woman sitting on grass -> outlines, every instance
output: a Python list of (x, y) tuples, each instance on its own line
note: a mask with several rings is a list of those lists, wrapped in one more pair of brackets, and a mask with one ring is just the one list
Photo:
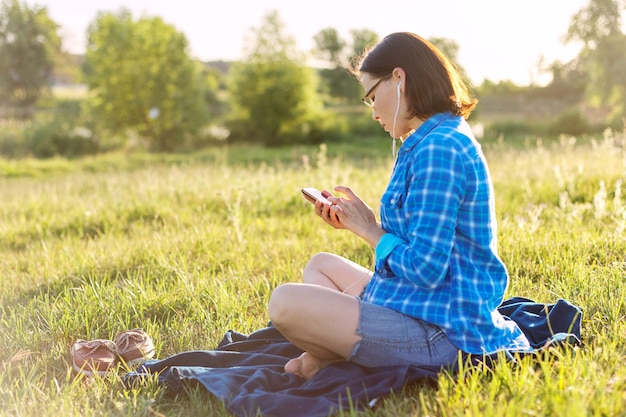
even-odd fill
[(332, 204), (315, 203), (315, 213), (333, 228), (350, 230), (375, 249), (375, 267), (373, 272), (345, 258), (328, 253), (317, 253), (306, 266), (302, 283), (282, 284), (274, 290), (269, 303), (269, 315), (274, 326), (288, 339), (306, 352), (287, 363), (284, 370), (309, 378), (331, 363), (346, 360), (366, 367), (408, 365), (453, 368), (464, 354), (491, 354), (501, 350), (530, 350), (529, 342), (515, 323), (504, 319), (497, 309), (503, 299), (508, 282), (508, 273), (497, 253), (497, 236), (493, 189), (485, 159), (466, 120), (478, 102), (472, 98), (453, 64), (429, 42), (412, 33), (395, 33), (386, 37), (366, 54), (354, 71), (365, 89), (364, 102), (372, 107), (372, 116), (391, 137), (402, 141), (389, 183), (380, 200), (380, 224), (373, 211), (349, 186), (333, 187), (342, 197), (323, 191)]

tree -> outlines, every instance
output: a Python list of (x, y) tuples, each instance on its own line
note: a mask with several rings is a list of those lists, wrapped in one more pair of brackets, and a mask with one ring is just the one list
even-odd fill
[(626, 35), (616, 33), (606, 37), (599, 41), (595, 49), (587, 54), (585, 60), (589, 78), (587, 93), (589, 105), (596, 107), (605, 107), (609, 109), (608, 115), (610, 124), (626, 123)]
[(25, 4), (21, 4), (18, 0), (3, 0), (0, 7), (0, 105), (17, 108), (17, 117), (28, 118), (33, 116), (36, 103), (50, 83), (56, 57), (61, 49), (61, 40), (57, 33), (58, 26), (48, 15), (46, 8), (37, 6), (30, 8)]
[(584, 46), (577, 59), (581, 61), (588, 75), (588, 81), (586, 94), (588, 103), (594, 107), (604, 107), (609, 108), (609, 123), (620, 123), (626, 120), (626, 36), (622, 31), (622, 22), (621, 11), (626, 9), (626, 0), (591, 0), (588, 5), (573, 16), (572, 21), (565, 38), (565, 42), (580, 41)]
[[(317, 33), (313, 39), (316, 46), (313, 51), (313, 54), (329, 65), (319, 70), (319, 73), (323, 81), (320, 92), (327, 96), (343, 99), (347, 96), (352, 97), (353, 89), (350, 89), (351, 86), (346, 81), (354, 82), (346, 69), (346, 49), (347, 45), (345, 41), (341, 39), (336, 29), (332, 28), (326, 28)], [(346, 93), (346, 87), (349, 89)]]
[(366, 29), (356, 30), (350, 30), (352, 40), (350, 44), (339, 37), (338, 32), (332, 28), (326, 28), (316, 34), (314, 38), (316, 46), (314, 50), (315, 55), (329, 63), (329, 68), (324, 68), (320, 70), (320, 74), (323, 80), (323, 92), (336, 100), (350, 102), (356, 99), (361, 92), (361, 88), (352, 75), (348, 72), (348, 67), (353, 60), (361, 55), (369, 47), (375, 44), (378, 40), (378, 36), (376, 33)]
[(379, 40), (379, 36), (374, 32), (368, 29), (354, 29), (349, 31), (352, 37), (351, 52), (349, 59), (350, 62), (355, 58), (360, 56), (369, 48), (376, 44)]
[(584, 99), (584, 94), (588, 81), (588, 73), (580, 64), (580, 60), (574, 60), (564, 64), (558, 61), (553, 62), (548, 68), (552, 76), (552, 81), (544, 87), (549, 96), (568, 99), (572, 103), (580, 103), (581, 99)]
[(229, 88), (230, 101), (233, 111), (230, 126), (234, 137), (258, 140), (268, 145), (279, 145), (307, 138), (311, 141), (317, 130), (317, 122), (320, 118), (322, 106), (316, 93), (317, 79), (313, 70), (306, 65), (305, 58), (296, 48), (294, 40), (287, 32), (277, 12), (272, 12), (264, 17), (260, 28), (252, 28), (246, 51), (247, 60), (236, 64), (232, 67)]
[(123, 134), (132, 130), (151, 143), (153, 150), (172, 151), (207, 122), (208, 110), (204, 101), (205, 83), (201, 78), (201, 64), (188, 56), (187, 51), (188, 44), (185, 36), (159, 18), (144, 17), (134, 22), (128, 9), (122, 9), (117, 13), (100, 13), (88, 29), (88, 42), (86, 54), (86, 81), (92, 95), (91, 108), (104, 127), (113, 132)]
[(217, 118), (223, 114), (225, 110), (225, 106), (221, 97), (223, 94), (220, 93), (225, 89), (224, 82), (224, 75), (217, 68), (205, 65), (202, 72), (202, 77), (203, 75), (205, 85), (204, 94), (204, 99), (209, 108), (209, 112), (212, 118)]
[(344, 56), (343, 56), (346, 45), (345, 41), (340, 38), (336, 29), (332, 28), (326, 28), (317, 33), (314, 37), (314, 41), (316, 45), (316, 48), (314, 52), (318, 57), (332, 64), (336, 68), (345, 66), (344, 63)]
[(626, 0), (590, 0), (589, 4), (580, 10), (573, 16), (565, 38), (566, 42), (577, 40), (583, 42), (586, 48), (594, 48), (603, 39), (617, 33), (621, 33), (621, 15), (620, 10), (626, 8)]
[(457, 60), (459, 49), (460, 49), (459, 45), (455, 40), (444, 38), (436, 37), (427, 39), (438, 48), (455, 66), (459, 73), (469, 85), (471, 83), (464, 68), (460, 65), (458, 59)]

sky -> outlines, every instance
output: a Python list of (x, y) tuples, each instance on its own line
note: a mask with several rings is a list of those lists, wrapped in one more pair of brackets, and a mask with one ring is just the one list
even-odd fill
[(309, 51), (314, 47), (313, 36), (322, 29), (335, 28), (346, 42), (351, 39), (349, 31), (353, 29), (370, 29), (382, 37), (392, 32), (409, 31), (426, 38), (436, 37), (454, 40), (459, 46), (457, 63), (465, 69), (471, 81), (478, 86), (485, 78), (495, 82), (506, 80), (522, 85), (545, 83), (546, 79), (538, 74), (540, 60), (548, 64), (558, 60), (564, 63), (575, 57), (581, 48), (580, 44), (564, 44), (563, 40), (573, 15), (588, 4), (588, 0), (527, 0), (523, 1), (493, 0), (418, 0), (408, 1), (396, 0), (384, 1), (320, 0), (308, 1), (286, 0), (26, 0), (26, 4), (46, 7), (51, 18), (61, 26), (59, 31), (67, 51), (74, 53), (84, 53), (87, 26), (95, 19), (98, 11), (116, 12), (123, 7), (131, 11), (135, 19), (142, 17), (159, 17), (185, 35), (190, 45), (189, 54), (202, 61), (243, 59), (244, 38), (252, 28), (260, 26), (265, 16), (272, 11), (277, 11), (287, 30), (295, 39), (300, 50)]

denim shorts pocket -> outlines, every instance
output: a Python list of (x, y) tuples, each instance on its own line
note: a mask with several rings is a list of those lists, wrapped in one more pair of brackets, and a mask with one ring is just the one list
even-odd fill
[(447, 366), (455, 361), (458, 354), (458, 348), (452, 344), (443, 331), (438, 327), (418, 319), (413, 318), (388, 308), (367, 303), (361, 301), (361, 315), (357, 332), (361, 339), (355, 346), (353, 351), (348, 359), (363, 366), (392, 366), (396, 365)]

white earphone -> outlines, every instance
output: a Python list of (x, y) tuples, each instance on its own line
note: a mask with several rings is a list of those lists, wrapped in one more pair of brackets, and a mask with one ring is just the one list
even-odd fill
[(396, 148), (396, 142), (395, 131), (397, 118), (399, 111), (400, 107), (401, 91), (401, 81), (398, 81), (397, 86), (397, 104), (395, 112), (393, 121), (392, 134), (392, 156), (395, 161), (396, 155), (397, 157)]

